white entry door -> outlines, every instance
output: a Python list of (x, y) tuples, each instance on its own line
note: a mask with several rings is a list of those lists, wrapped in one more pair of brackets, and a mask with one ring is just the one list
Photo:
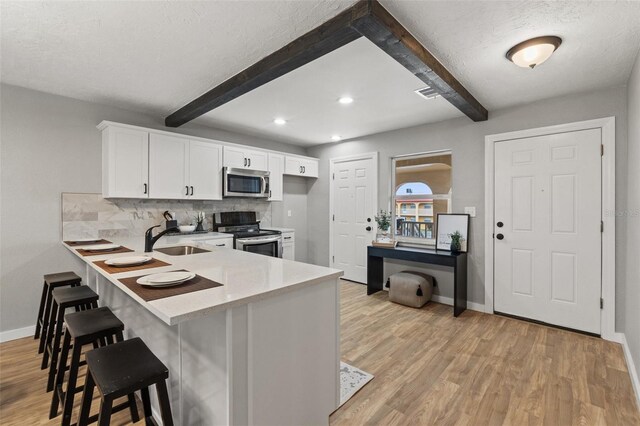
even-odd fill
[(366, 283), (367, 275), (367, 248), (375, 237), (377, 228), (374, 221), (377, 205), (377, 155), (372, 155), (365, 158), (356, 159), (345, 161), (336, 161), (332, 162), (333, 194), (333, 228), (332, 267), (344, 270), (343, 278), (357, 282)]
[(495, 144), (494, 231), (494, 279), (495, 311), (527, 318), (600, 335), (601, 254), (601, 128), (499, 142)]

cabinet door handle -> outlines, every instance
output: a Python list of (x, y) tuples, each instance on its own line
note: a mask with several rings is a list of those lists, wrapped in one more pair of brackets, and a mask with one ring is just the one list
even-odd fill
[(272, 192), (273, 191), (269, 190), (269, 198), (273, 197), (272, 196)]
[(307, 167), (303, 166), (302, 165), (303, 173), (306, 173), (306, 168)]
[(247, 165), (247, 158), (244, 158), (244, 167), (248, 166)]
[(291, 239), (293, 237), (284, 237), (285, 240)]
[(299, 173), (302, 174), (302, 166), (299, 166)]
[(148, 187), (147, 183), (145, 183), (143, 184), (144, 188), (144, 192), (142, 193), (147, 194), (148, 192)]
[(216, 246), (221, 247), (223, 247), (227, 245), (225, 244), (216, 244)]
[(190, 185), (191, 193), (190, 195), (193, 196), (194, 194), (194, 188), (195, 187), (191, 186)]
[(188, 196), (189, 194), (189, 187), (187, 186), (185, 186), (186, 190), (186, 194), (184, 195)]
[(248, 167), (251, 167), (251, 160), (252, 159), (248, 158)]

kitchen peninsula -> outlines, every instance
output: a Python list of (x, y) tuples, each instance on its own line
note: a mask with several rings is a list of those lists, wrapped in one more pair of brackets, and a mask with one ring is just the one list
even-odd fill
[[(208, 245), (186, 236), (162, 237), (151, 256), (169, 266), (111, 274), (95, 263), (109, 259), (142, 254), (144, 239), (110, 239), (135, 251), (126, 253), (83, 256), (78, 247), (63, 243), (78, 260), (85, 271), (83, 280), (100, 295), (100, 306), (107, 306), (124, 322), (126, 337), (141, 337), (150, 348), (170, 369), (170, 398), (176, 424), (220, 425), (225, 424), (327, 424), (329, 416), (339, 405), (339, 296), (338, 279), (343, 273), (338, 270)], [(186, 270), (222, 285), (213, 288), (147, 301), (119, 280), (127, 278), (176, 270)], [(207, 249), (202, 253), (174, 257), (160, 252), (157, 248), (186, 244)], [(200, 238), (210, 240), (229, 236), (212, 233)], [(157, 406), (152, 393), (152, 404), (156, 413)]]

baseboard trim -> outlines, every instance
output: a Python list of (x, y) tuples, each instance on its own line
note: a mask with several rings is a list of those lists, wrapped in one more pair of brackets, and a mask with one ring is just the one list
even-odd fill
[(640, 411), (640, 381), (630, 349), (627, 342), (626, 335), (623, 333), (617, 333), (620, 337), (621, 343), (630, 377), (635, 394), (636, 398), (637, 407)]
[(31, 325), (33, 326), (28, 326), (23, 328), (11, 330), (0, 332), (0, 343), (2, 343), (34, 335), (35, 331), (35, 325)]
[[(439, 295), (433, 294), (431, 300), (437, 303), (441, 303), (446, 305), (453, 306), (453, 299), (448, 297)], [(481, 304), (473, 302), (467, 301), (467, 309), (484, 313), (485, 312), (484, 308), (484, 304)]]

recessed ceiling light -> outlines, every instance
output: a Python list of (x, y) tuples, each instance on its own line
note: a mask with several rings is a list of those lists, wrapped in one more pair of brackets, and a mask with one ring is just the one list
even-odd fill
[(282, 118), (276, 118), (272, 121), (277, 125), (282, 125), (286, 124), (286, 120)]
[(522, 42), (512, 47), (506, 54), (507, 59), (508, 59), (518, 66), (532, 69), (546, 61), (560, 45), (562, 41), (558, 36), (543, 36), (530, 39)]
[(331, 140), (335, 142), (340, 141), (342, 139), (341, 136), (337, 135), (333, 135), (332, 137), (331, 135)]
[(349, 104), (353, 102), (354, 100), (352, 97), (348, 96), (344, 96), (339, 98), (338, 102), (342, 104)]

